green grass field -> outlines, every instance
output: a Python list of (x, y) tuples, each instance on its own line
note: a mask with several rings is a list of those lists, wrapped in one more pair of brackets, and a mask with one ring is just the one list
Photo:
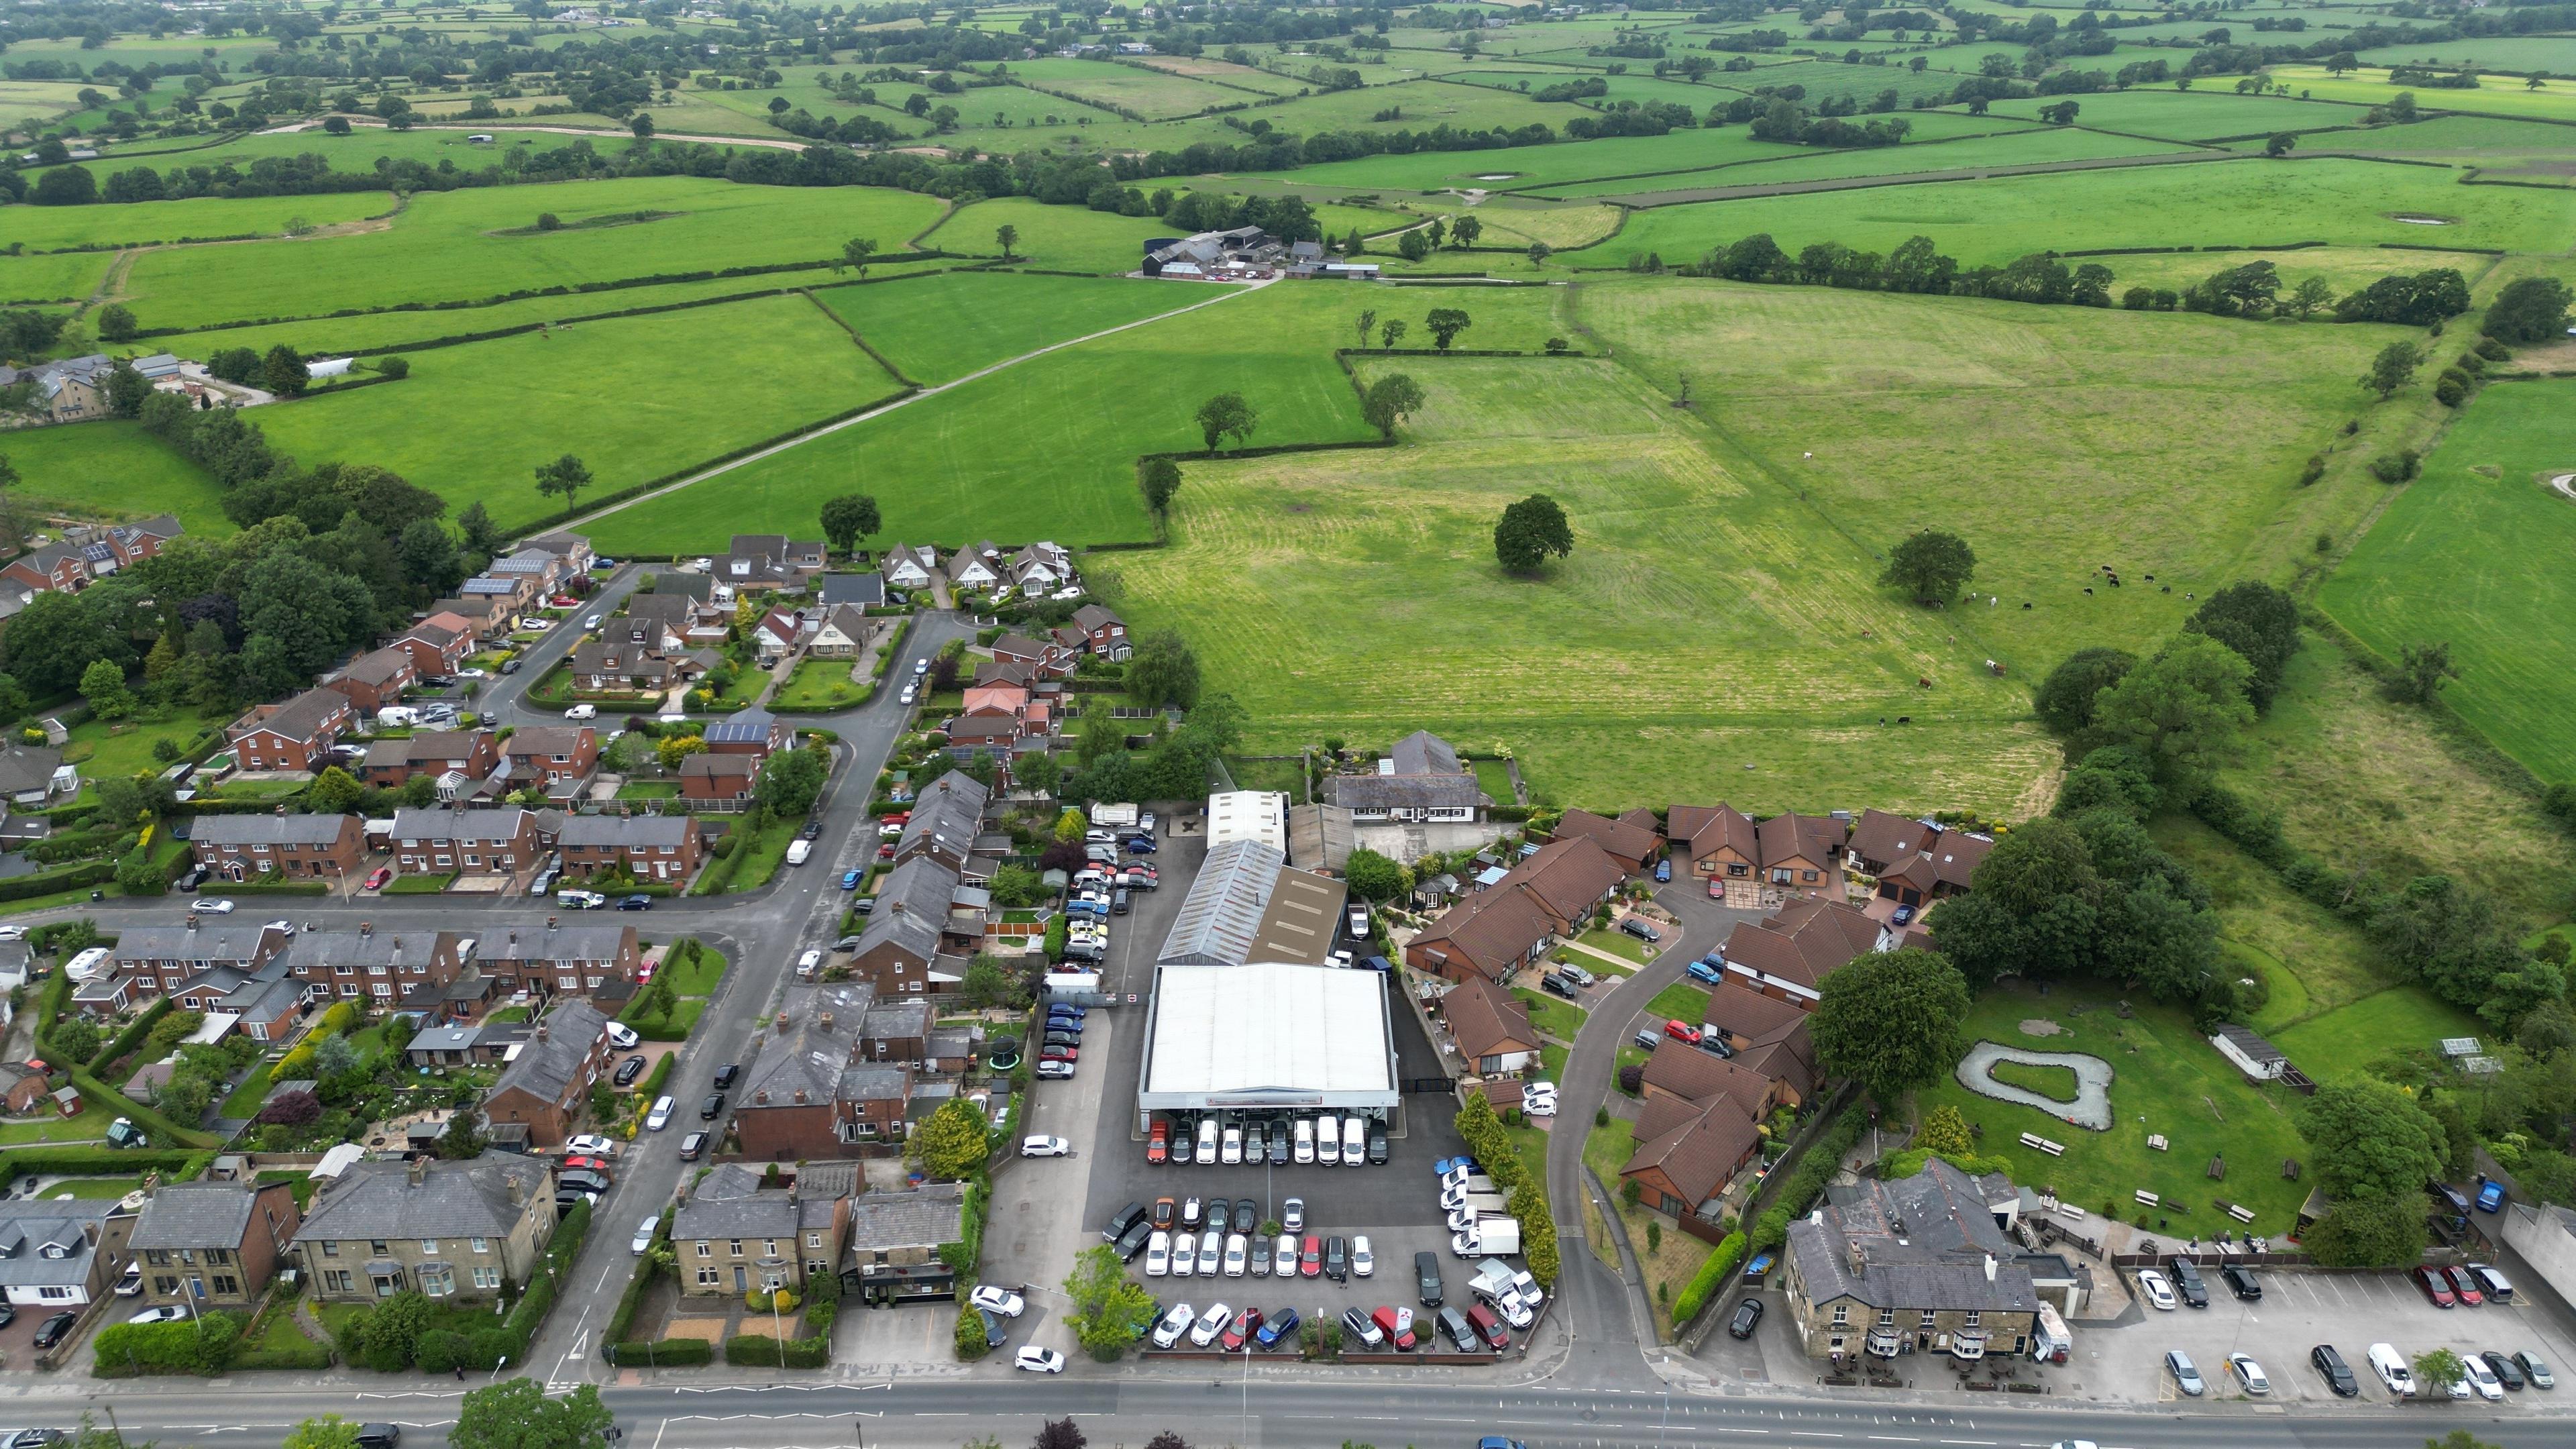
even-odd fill
[[(2473, 90), (2415, 90), (2418, 108), (2510, 117), (2576, 120), (2576, 80), (2551, 79), (2536, 91), (2515, 80), (2494, 79)], [(2383, 106), (2405, 88), (2390, 84), (2386, 70), (2361, 70), (2340, 78), (2331, 76), (2321, 66), (2285, 65), (2269, 67), (2267, 73), (2295, 91), (2323, 99)]]
[(2423, 477), (2405, 491), (2325, 585), (2320, 602), (2382, 656), (2394, 660), (2405, 645), (2446, 640), (2461, 676), (2444, 694), (2449, 703), (2498, 745), (2546, 780), (2576, 779), (2576, 721), (2562, 705), (2576, 660), (2576, 584), (2558, 564), (2576, 547), (2576, 502), (2548, 488), (2548, 478), (2576, 471), (2576, 453), (2565, 424), (2576, 408), (2576, 381), (2556, 380), (2493, 384), (2483, 389), (2426, 462)]
[(2075, 127), (1971, 137), (1940, 143), (1841, 151), (1807, 149), (1796, 155), (1759, 158), (1717, 168), (1635, 179), (1593, 181), (1539, 189), (1535, 194), (1566, 197), (1609, 196), (1650, 208), (1672, 200), (1669, 193), (1700, 188), (1757, 186), (1799, 181), (1899, 175), (1990, 166), (2015, 166), (2180, 152), (2189, 149), (2179, 143), (2117, 135)]
[(0, 452), (9, 458), (24, 480), (13, 493), (17, 501), (91, 514), (142, 517), (165, 511), (175, 513), (191, 533), (223, 538), (237, 531), (220, 510), (223, 490), (213, 479), (129, 421), (111, 419), (0, 434)]
[(2418, 986), (2395, 986), (2280, 1031), (2271, 1039), (2315, 1080), (2340, 1082), (2360, 1079), (2373, 1062), (2403, 1047), (2437, 1052), (2440, 1040), (2452, 1037), (2492, 1037), (2494, 1032), (2476, 1017), (2445, 1004)]
[[(1970, 1043), (1981, 1039), (2043, 1051), (2087, 1053), (2108, 1060), (2115, 1074), (2110, 1093), (2114, 1126), (2101, 1134), (2075, 1127), (2036, 1108), (1975, 1095), (1950, 1076), (1916, 1094), (1918, 1112), (1951, 1105), (1983, 1130), (1976, 1151), (2007, 1160), (2016, 1183), (2055, 1191), (2061, 1200), (2095, 1214), (2112, 1202), (2123, 1220), (2134, 1221), (2139, 1211), (2132, 1194), (2143, 1187), (2170, 1201), (2149, 1215), (2170, 1220), (2169, 1234), (2210, 1236), (2221, 1227), (2244, 1229), (2212, 1204), (2218, 1197), (2243, 1204), (2256, 1213), (2251, 1232), (2287, 1234), (2308, 1188), (2281, 1177), (2281, 1161), (2307, 1155), (2291, 1116), (2296, 1096), (2277, 1084), (2257, 1088), (2215, 1051), (2183, 1012), (2132, 999), (2135, 1016), (2124, 1021), (2112, 1012), (2118, 989), (2090, 982), (2058, 981), (2043, 998), (2027, 983), (2013, 981), (1990, 988), (1973, 1005), (1962, 1033)], [(2065, 1145), (2065, 1156), (2055, 1157), (2018, 1145), (2027, 1130)], [(2021, 1021), (2045, 1018), (2062, 1030), (2038, 1038), (2021, 1032)], [(2205, 1175), (2211, 1157), (2224, 1155), (2230, 1172), (2222, 1183)], [(2150, 1133), (2168, 1138), (2170, 1151), (2155, 1151), (2145, 1142)]]
[[(916, 194), (856, 188), (773, 188), (685, 178), (656, 178), (470, 190), (419, 196), (391, 227), (346, 236), (153, 251), (137, 261), (127, 284), (145, 325), (196, 325), (416, 301), (478, 300), (517, 290), (753, 264), (829, 259), (849, 236), (874, 235), (882, 250), (895, 250), (940, 214), (940, 201)], [(534, 226), (539, 213), (554, 213), (568, 223), (640, 210), (678, 213), (649, 223), (506, 235), (495, 233)]]
[[(463, 506), (479, 497), (503, 525), (557, 511), (561, 500), (537, 495), (530, 474), (535, 465), (569, 451), (590, 464), (600, 494), (649, 479), (891, 395), (898, 385), (813, 301), (788, 296), (637, 318), (619, 319), (412, 354), (412, 373), (400, 382), (260, 410), (258, 417), (274, 445), (303, 459), (365, 461), (385, 466)], [(704, 357), (723, 357), (721, 368), (695, 365)]]
[(846, 286), (818, 291), (815, 296), (907, 376), (925, 383), (946, 383), (1001, 360), (1096, 331), (1172, 311), (1209, 296), (1199, 289), (1153, 281), (1035, 276), (1013, 273), (953, 273), (911, 282)]
[[(2444, 171), (2350, 160), (2279, 163), (2253, 159), (1755, 198), (1660, 208), (1635, 218), (1614, 240), (1557, 259), (1575, 266), (1618, 266), (1651, 250), (1670, 260), (1692, 258), (1753, 233), (1768, 232), (1791, 253), (1813, 241), (1831, 241), (1884, 253), (1919, 232), (1965, 263), (2002, 263), (2041, 249), (2283, 244), (2302, 240), (2366, 246), (2386, 242), (2533, 251), (2557, 249), (2576, 221), (2576, 191), (2458, 186)], [(2397, 212), (2451, 218), (2449, 226), (2414, 225), (2394, 219)]]
[(984, 201), (957, 209), (922, 240), (924, 245), (978, 256), (999, 257), (996, 230), (1006, 224), (1018, 228), (1013, 254), (1031, 266), (1118, 276), (1141, 266), (1144, 239), (1170, 235), (1170, 228), (1152, 216), (1131, 218), (1079, 207), (1049, 206), (1025, 197), (1006, 197)]
[(11, 210), (10, 241), (23, 241), (30, 251), (80, 246), (125, 246), (246, 236), (283, 237), (292, 222), (324, 227), (385, 215), (395, 210), (394, 198), (387, 192), (352, 192), (315, 195), (172, 201), (76, 206), (26, 206)]
[(2349, 104), (2298, 100), (2292, 97), (2235, 95), (2218, 90), (2141, 89), (2076, 96), (1997, 100), (1991, 103), (1991, 113), (2036, 120), (2041, 108), (2069, 98), (2079, 103), (2077, 126), (2185, 141), (2280, 130), (2300, 131), (2359, 123), (2366, 108)]
[(2520, 89), (2520, 79), (2537, 70), (2563, 76), (2576, 71), (2576, 37), (2556, 36), (2483, 37), (2442, 42), (2389, 45), (2358, 52), (2355, 57), (2367, 65), (2384, 66), (2403, 64), (2434, 66), (2446, 70), (2468, 65), (2483, 72), (2510, 73), (2487, 80), (2481, 89)]
[[(1152, 120), (1187, 115), (1216, 106), (1235, 105), (1251, 99), (1242, 92), (1166, 72), (1100, 60), (1049, 58), (1014, 63), (1011, 70), (1026, 83), (1139, 113)], [(968, 107), (960, 103), (961, 113), (968, 113)]]
[[(12, 257), (0, 256), (0, 304), (75, 302), (89, 297), (105, 279), (114, 259), (113, 253), (99, 252)], [(12, 210), (31, 211), (32, 207), (19, 207)]]

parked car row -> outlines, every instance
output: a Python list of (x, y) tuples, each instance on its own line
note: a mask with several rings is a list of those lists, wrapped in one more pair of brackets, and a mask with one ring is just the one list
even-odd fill
[(1359, 1115), (1306, 1117), (1232, 1112), (1176, 1113), (1154, 1117), (1148, 1129), (1147, 1161), (1154, 1164), (1245, 1165), (1384, 1165), (1390, 1158), (1389, 1140), (1383, 1124)]
[(2470, 1264), (2445, 1267), (2417, 1266), (2410, 1274), (2417, 1286), (2435, 1306), (2447, 1309), (2460, 1306), (2479, 1306), (2484, 1303), (2504, 1304), (2513, 1301), (2514, 1289), (2510, 1282), (2491, 1265)]
[[(2490, 1402), (2500, 1400), (2510, 1391), (2554, 1388), (2554, 1376), (2545, 1360), (2528, 1350), (2509, 1354), (2493, 1351), (2457, 1353), (2465, 1375), (2447, 1387), (2451, 1399), (2481, 1398)], [(2408, 1359), (2388, 1343), (2375, 1343), (2366, 1350), (2365, 1362), (2387, 1391), (2398, 1398), (2416, 1397), (2421, 1387)], [(2340, 1397), (2358, 1396), (2358, 1378), (2338, 1350), (2328, 1343), (2312, 1347), (2309, 1361), (2331, 1392)], [(2224, 1359), (2228, 1373), (2248, 1396), (2269, 1396), (2272, 1384), (2259, 1361), (2247, 1353), (2231, 1352)], [(2207, 1384), (2190, 1355), (2180, 1350), (2167, 1351), (2163, 1365), (2182, 1395), (2195, 1398), (2206, 1394)]]
[(1595, 984), (1597, 978), (1588, 970), (1570, 963), (1561, 963), (1541, 977), (1541, 989), (1570, 1000), (1575, 999), (1585, 990)]
[(1087, 1008), (1060, 1002), (1050, 1005), (1042, 1029), (1034, 1070), (1038, 1077), (1051, 1080), (1071, 1079), (1079, 1059), (1081, 1038), (1087, 1018)]
[[(1161, 1310), (1149, 1337), (1154, 1349), (1178, 1349), (1185, 1337), (1191, 1347), (1229, 1352), (1267, 1350), (1293, 1339), (1302, 1325), (1298, 1312), (1288, 1307), (1268, 1315), (1256, 1307), (1236, 1309), (1219, 1302), (1201, 1313), (1185, 1301)], [(1431, 1346), (1432, 1332), (1423, 1329), (1413, 1309), (1390, 1305), (1369, 1309), (1354, 1307), (1341, 1312), (1336, 1321), (1346, 1349), (1410, 1351)], [(1496, 1351), (1509, 1346), (1509, 1333), (1498, 1316), (1482, 1304), (1466, 1311), (1444, 1307), (1428, 1315), (1439, 1336), (1445, 1336), (1459, 1352)]]

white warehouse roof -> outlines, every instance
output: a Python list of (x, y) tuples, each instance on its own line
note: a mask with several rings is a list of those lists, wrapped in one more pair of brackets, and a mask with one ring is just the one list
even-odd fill
[(1237, 1106), (1392, 1108), (1398, 1096), (1386, 981), (1378, 972), (1258, 962), (1242, 966), (1164, 966), (1159, 969), (1139, 1104), (1141, 1109)]
[(1280, 792), (1234, 791), (1211, 794), (1208, 800), (1209, 833), (1207, 839), (1210, 848), (1238, 840), (1257, 841), (1279, 852), (1284, 862), (1288, 848), (1285, 815), (1288, 797)]

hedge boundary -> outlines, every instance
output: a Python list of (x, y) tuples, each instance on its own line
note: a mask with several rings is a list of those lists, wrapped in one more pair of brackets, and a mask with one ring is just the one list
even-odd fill
[(1674, 1301), (1671, 1325), (1678, 1334), (1695, 1320), (1727, 1279), (1743, 1262), (1749, 1251), (1747, 1235), (1740, 1229), (1727, 1234)]

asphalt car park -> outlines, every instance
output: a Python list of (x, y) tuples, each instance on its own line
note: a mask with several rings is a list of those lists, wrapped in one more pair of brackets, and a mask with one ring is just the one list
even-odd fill
[[(2089, 1395), (2167, 1403), (2179, 1398), (2162, 1356), (2176, 1348), (2190, 1356), (2214, 1399), (2249, 1399), (2227, 1363), (2229, 1353), (2249, 1353), (2260, 1363), (2271, 1388), (2261, 1399), (2318, 1406), (2341, 1401), (2309, 1358), (2314, 1344), (2332, 1344), (2349, 1367), (2360, 1391), (2353, 1402), (2387, 1404), (2392, 1396), (2370, 1369), (2366, 1356), (2372, 1343), (2387, 1343), (2408, 1361), (2434, 1348), (2448, 1348), (2465, 1358), (2486, 1351), (2536, 1353), (2563, 1377), (2576, 1346), (2543, 1312), (2512, 1303), (2438, 1309), (2402, 1274), (2256, 1270), (2263, 1297), (2250, 1303), (2232, 1296), (2215, 1270), (2202, 1268), (2212, 1290), (2208, 1309), (2155, 1310), (2140, 1299), (2143, 1322), (2108, 1330), (2077, 1330), (2076, 1367)], [(2552, 1391), (2525, 1389), (2484, 1408), (2510, 1413), (2527, 1401), (2535, 1407), (2557, 1407)]]

